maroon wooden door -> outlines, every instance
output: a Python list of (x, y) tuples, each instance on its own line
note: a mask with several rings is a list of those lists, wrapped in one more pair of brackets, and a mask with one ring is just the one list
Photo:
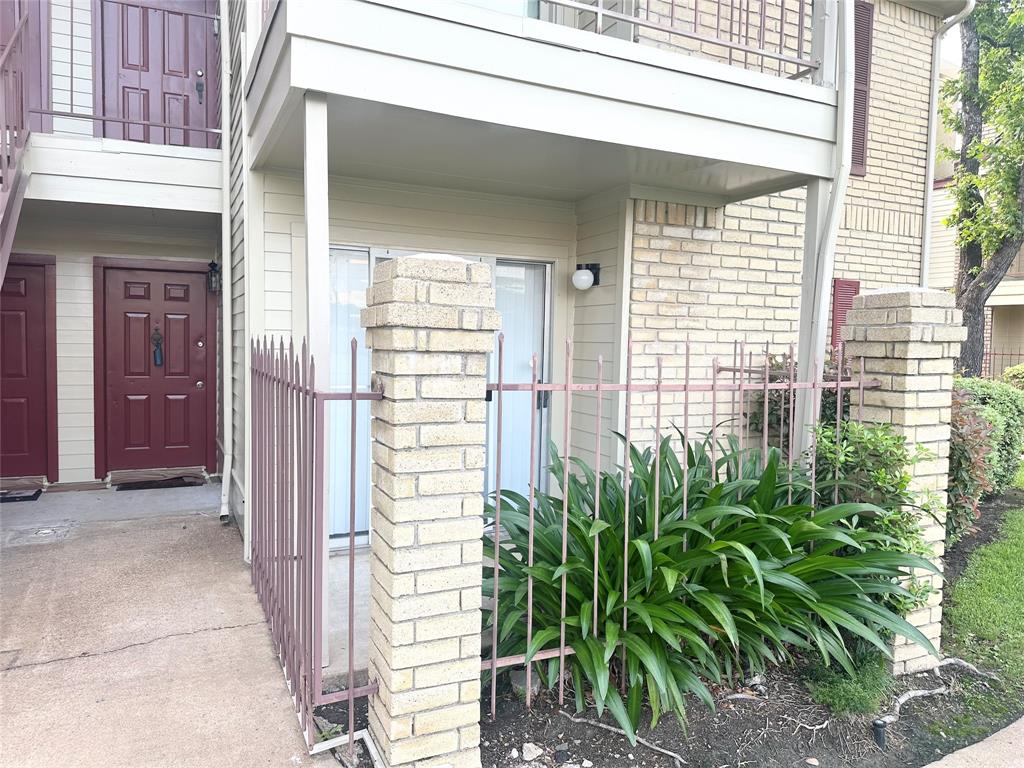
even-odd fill
[(47, 474), (47, 450), (48, 446), (46, 304), (45, 276), (44, 267), (10, 264), (0, 290), (0, 477), (42, 476)]
[(106, 470), (206, 466), (209, 440), (213, 426), (208, 409), (211, 387), (216, 383), (207, 379), (213, 329), (208, 328), (207, 297), (204, 273), (117, 269), (105, 269), (104, 335), (105, 360), (97, 360), (97, 365), (105, 365)]
[(219, 66), (215, 20), (206, 15), (211, 4), (206, 0), (150, 0), (145, 8), (112, 0), (98, 0), (101, 11), (101, 22), (97, 36), (102, 52), (102, 114), (134, 122), (102, 121), (103, 136), (151, 143), (201, 147), (217, 147), (217, 135), (187, 128), (214, 128), (218, 125)]

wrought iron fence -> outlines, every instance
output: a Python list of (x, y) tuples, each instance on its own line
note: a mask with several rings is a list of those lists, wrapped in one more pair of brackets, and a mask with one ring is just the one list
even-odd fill
[(1020, 345), (1015, 349), (1005, 346), (997, 348), (987, 348), (984, 353), (982, 371), (982, 375), (987, 378), (1000, 379), (1005, 370), (1012, 367), (1024, 364), (1024, 345)]
[[(502, 447), (506, 437), (505, 410), (507, 398), (529, 395), (533, 404), (554, 396), (561, 396), (560, 455), (562, 498), (561, 564), (566, 568), (573, 433), (591, 418), (593, 473), (597, 479), (610, 461), (621, 475), (624, 498), (630, 498), (631, 466), (624, 447), (644, 443), (653, 449), (654, 487), (659, 489), (660, 453), (666, 430), (671, 429), (683, 447), (704, 443), (713, 467), (733, 445), (767, 466), (769, 449), (778, 448), (784, 458), (781, 468), (791, 479), (800, 469), (799, 430), (806, 430), (806, 456), (811, 498), (818, 496), (817, 425), (862, 418), (863, 392), (882, 383), (864, 376), (864, 360), (845, 361), (841, 344), (836, 354), (831, 375), (810, 381), (797, 381), (796, 359), (791, 345), (784, 356), (773, 357), (767, 350), (736, 342), (726, 364), (713, 355), (707, 368), (691, 359), (704, 354), (703, 346), (685, 341), (679, 354), (654, 356), (654, 377), (633, 377), (637, 354), (631, 337), (624, 346), (624, 381), (607, 381), (604, 357), (599, 354), (592, 382), (574, 380), (574, 343), (566, 341), (563, 382), (540, 382), (537, 355), (532, 357), (530, 382), (507, 382), (504, 377), (505, 362), (504, 335), (498, 336), (496, 380), (487, 385), (496, 440), (492, 488), (495, 553), (502, 533), (503, 481), (507, 474)], [(482, 670), (490, 674), (490, 717), (496, 716), (498, 670), (525, 664), (534, 636), (533, 575), (526, 580), (526, 648), (519, 654), (499, 656), (499, 604), (502, 599), (499, 558), (495, 556), (489, 566), (493, 577), (489, 657), (482, 660)], [(529, 467), (527, 487), (520, 491), (529, 500), (527, 568), (534, 566), (534, 504), (543, 489), (539, 476), (539, 435), (543, 434), (543, 409), (536, 408), (529, 424)], [(561, 575), (561, 618), (557, 647), (536, 651), (530, 662), (558, 659), (558, 701), (563, 704), (565, 659), (575, 651), (566, 642), (566, 574)], [(622, 399), (622, 452), (611, 459), (606, 451), (605, 396), (609, 395)], [(623, 549), (622, 595), (629, 594), (629, 516), (624, 514)], [(804, 393), (814, 401), (816, 416), (811, 424), (801, 424), (797, 402)], [(593, 397), (593, 415), (573, 411), (574, 398)], [(649, 414), (638, 419), (635, 409), (638, 398), (654, 399)], [(682, 473), (682, 516), (688, 516), (688, 472)], [(598, 543), (594, 541), (594, 605), (596, 613), (598, 586)], [(654, 538), (658, 539), (660, 493), (653, 494)], [(531, 705), (533, 663), (526, 664), (526, 704)], [(601, 494), (594, 492), (593, 520), (601, 520)], [(839, 480), (837, 468), (831, 496), (839, 502)], [(664, 376), (667, 361), (679, 374), (672, 378)], [(832, 393), (827, 408), (818, 408), (825, 393)], [(670, 404), (675, 417), (671, 425), (665, 411)], [(526, 424), (516, 423), (512, 428), (525, 435)], [(837, 449), (843, 430), (834, 430)]]
[[(357, 411), (361, 402), (381, 399), (381, 393), (359, 390), (357, 343), (351, 340), (351, 384), (345, 391), (318, 390), (316, 367), (304, 341), (299, 351), (279, 340), (252, 341), (251, 383), (252, 413), (252, 486), (250, 499), (252, 558), (251, 576), (292, 694), (300, 724), (311, 752), (321, 751), (346, 742), (350, 751), (358, 734), (355, 728), (355, 699), (368, 697), (377, 688), (374, 681), (356, 685), (355, 632), (369, 630), (356, 623), (357, 599), (369, 600), (367, 595), (357, 595), (355, 584), (356, 529)], [(351, 410), (349, 451), (329, 457), (333, 464), (347, 467), (349, 474), (347, 553), (347, 610), (341, 630), (347, 635), (347, 678), (341, 690), (324, 691), (325, 596), (330, 599), (325, 582), (328, 532), (325, 514), (326, 406), (333, 402), (348, 402)], [(313, 717), (315, 707), (346, 701), (348, 725), (345, 735), (320, 739)]]

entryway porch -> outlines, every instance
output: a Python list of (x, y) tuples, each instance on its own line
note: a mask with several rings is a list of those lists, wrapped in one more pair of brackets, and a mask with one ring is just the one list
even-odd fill
[(45, 492), (37, 501), (4, 504), (0, 513), (0, 581), (5, 585), (0, 596), (0, 682), (4, 691), (0, 704), (4, 735), (1, 763), (12, 768), (59, 765), (206, 766), (292, 766), (334, 764), (329, 754), (311, 758), (296, 727), (292, 703), (244, 563), (239, 556), (240, 538), (236, 528), (219, 522), (220, 486), (214, 485), (145, 491)]

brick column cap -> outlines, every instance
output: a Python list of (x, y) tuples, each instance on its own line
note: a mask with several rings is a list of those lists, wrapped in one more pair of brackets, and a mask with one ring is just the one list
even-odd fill
[(853, 309), (895, 308), (910, 307), (928, 307), (951, 308), (955, 307), (955, 298), (952, 293), (943, 290), (911, 286), (893, 286), (865, 291), (854, 297), (853, 302)]
[[(395, 343), (403, 330), (432, 330), (453, 332), (429, 344), (430, 351), (490, 351), (492, 342), (473, 337), (492, 334), (501, 327), (500, 314), (493, 308), (495, 297), (491, 282), (491, 267), (487, 264), (448, 254), (424, 254), (395, 258), (378, 264), (374, 269), (372, 286), (367, 290), (367, 308), (361, 310), (361, 324), (368, 329), (386, 329), (393, 336), (386, 346), (393, 349), (411, 349), (419, 346), (410, 338), (401, 343)], [(366, 336), (368, 347), (379, 347), (382, 339), (371, 333)]]

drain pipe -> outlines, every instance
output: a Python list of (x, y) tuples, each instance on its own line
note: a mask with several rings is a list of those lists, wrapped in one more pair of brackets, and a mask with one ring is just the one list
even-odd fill
[(938, 118), (937, 111), (939, 90), (941, 45), (944, 34), (962, 21), (973, 12), (977, 0), (967, 0), (962, 10), (942, 23), (932, 38), (932, 46), (926, 158), (926, 171), (924, 195), (923, 228), (920, 264), (920, 286), (928, 288), (932, 234), (932, 216), (934, 201), (934, 170), (937, 138)]
[(232, 257), (231, 249), (230, 188), (230, 67), (229, 63), (230, 43), (228, 39), (229, 13), (228, 0), (220, 0), (221, 74), (221, 100), (220, 111), (221, 133), (222, 193), (221, 228), (221, 264), (222, 332), (221, 337), (222, 359), (222, 398), (223, 438), (222, 451), (223, 458), (220, 520), (225, 523), (230, 517), (230, 495), (233, 467), (233, 416), (234, 412), (233, 379)]

